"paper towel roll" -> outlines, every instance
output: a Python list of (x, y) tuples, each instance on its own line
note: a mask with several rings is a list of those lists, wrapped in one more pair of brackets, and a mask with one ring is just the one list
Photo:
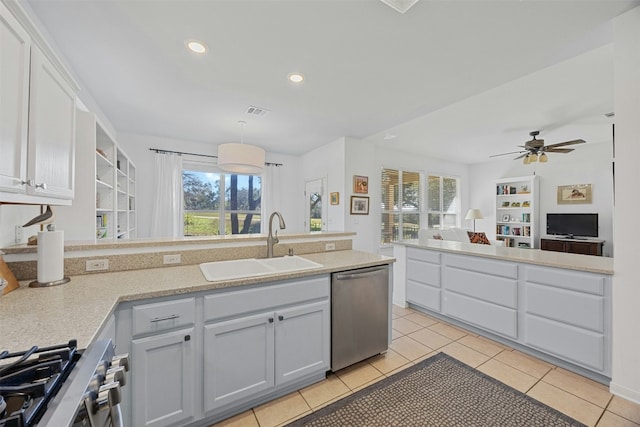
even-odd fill
[(37, 279), (39, 283), (55, 282), (63, 279), (64, 275), (64, 238), (63, 231), (38, 231), (37, 258)]

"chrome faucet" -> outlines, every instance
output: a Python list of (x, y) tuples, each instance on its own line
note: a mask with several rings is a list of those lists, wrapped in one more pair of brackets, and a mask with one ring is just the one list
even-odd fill
[(273, 248), (275, 244), (279, 242), (277, 235), (277, 229), (274, 237), (272, 229), (273, 220), (274, 216), (278, 216), (279, 220), (279, 229), (285, 229), (286, 227), (284, 220), (282, 216), (278, 211), (274, 211), (269, 218), (269, 231), (267, 239), (267, 258), (273, 258)]

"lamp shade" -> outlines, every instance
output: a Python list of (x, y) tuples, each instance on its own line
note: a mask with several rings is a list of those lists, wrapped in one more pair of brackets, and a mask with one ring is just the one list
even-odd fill
[(240, 143), (226, 143), (218, 145), (218, 167), (225, 171), (230, 172), (246, 174), (251, 174), (263, 172), (265, 164), (265, 150), (257, 146)]
[(465, 219), (469, 220), (474, 219), (472, 220), (478, 219), (482, 219), (484, 218), (482, 213), (480, 209), (469, 209), (469, 210), (466, 215)]

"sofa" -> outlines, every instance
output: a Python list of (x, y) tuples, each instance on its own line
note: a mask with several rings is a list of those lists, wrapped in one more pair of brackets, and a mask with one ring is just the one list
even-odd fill
[(497, 246), (504, 246), (504, 242), (500, 240), (489, 240), (484, 232), (473, 232), (469, 230), (458, 228), (438, 229), (428, 228), (419, 230), (419, 240), (420, 244), (424, 244), (431, 239), (468, 243), (483, 244)]

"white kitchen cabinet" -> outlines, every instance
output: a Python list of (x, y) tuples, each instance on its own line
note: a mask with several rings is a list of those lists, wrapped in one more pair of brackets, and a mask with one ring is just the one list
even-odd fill
[(3, 153), (8, 153), (7, 162), (0, 166), (0, 202), (70, 205), (74, 195), (75, 101), (76, 87), (16, 2), (12, 4), (11, 12), (3, 4), (0, 10), (0, 26), (2, 33), (2, 48), (0, 52), (1, 81), (2, 87), (0, 145)]
[(194, 327), (168, 332), (152, 336), (133, 340), (131, 348), (132, 384), (132, 392), (135, 397), (135, 403), (132, 407), (133, 425), (158, 427), (174, 425), (190, 420), (194, 414), (194, 375), (195, 355), (192, 337), (194, 333)]
[(441, 312), (441, 268), (440, 263), (441, 255), (439, 252), (423, 250), (414, 248), (407, 248), (406, 253), (407, 258), (406, 263), (406, 298), (408, 302), (436, 312)]
[(262, 314), (206, 325), (204, 335), (204, 345), (206, 353), (204, 370), (205, 374), (205, 412), (211, 411), (238, 400), (252, 396), (270, 389), (274, 386), (275, 356), (274, 313), (262, 313)]
[(210, 425), (220, 420), (324, 379), (330, 367), (330, 275), (315, 276), (205, 291), (184, 295), (121, 303), (117, 311), (115, 333), (118, 352), (131, 354), (131, 387), (124, 387), (122, 406), (125, 425), (144, 426)]
[(610, 366), (611, 362), (611, 284), (608, 277), (596, 274), (579, 272), (568, 273), (558, 269), (539, 266), (525, 266), (523, 273), (524, 284), (523, 290), (525, 305), (521, 315), (522, 321), (522, 340), (528, 345), (589, 369), (597, 371), (609, 376), (611, 372)]
[(23, 183), (27, 181), (27, 147), (29, 79), (29, 67), (31, 39), (29, 35), (8, 10), (0, 2), (0, 150), (2, 154), (2, 160), (0, 164), (0, 192), (25, 193), (27, 189)]
[(329, 370), (329, 331), (328, 324), (330, 313), (328, 300), (309, 304), (304, 304), (281, 310), (220, 322), (205, 326), (204, 346), (205, 350), (205, 413), (271, 390), (275, 386), (282, 386), (315, 373)]
[(276, 337), (276, 386), (283, 385), (317, 372), (328, 370), (330, 365), (329, 344), (330, 307), (328, 300), (315, 303), (300, 305), (291, 308), (279, 310), (275, 314), (276, 327), (275, 331)]
[(406, 299), (412, 307), (438, 317), (473, 328), (480, 333), (485, 332), (492, 338), (547, 359), (556, 364), (600, 381), (606, 380), (611, 374), (611, 277), (608, 275), (463, 254), (457, 254), (413, 247), (406, 247)]
[(296, 280), (254, 288), (214, 294), (205, 296), (204, 301), (205, 322), (210, 321), (205, 326), (204, 349), (204, 395), (205, 413), (212, 413), (249, 402), (295, 382), (323, 374), (330, 368), (330, 331), (329, 278), (325, 276), (308, 279)]

